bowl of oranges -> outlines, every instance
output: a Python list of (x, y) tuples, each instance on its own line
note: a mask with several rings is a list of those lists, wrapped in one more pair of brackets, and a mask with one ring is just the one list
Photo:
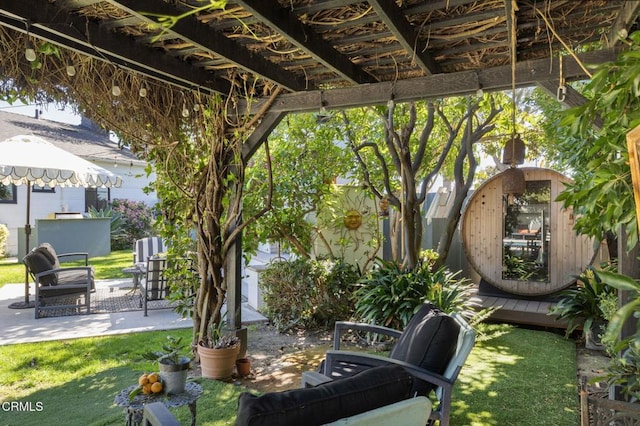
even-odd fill
[(152, 373), (145, 373), (141, 375), (138, 379), (138, 386), (130, 392), (129, 397), (131, 401), (137, 395), (141, 393), (145, 395), (150, 395), (159, 394), (163, 392), (164, 388), (160, 375), (154, 372)]

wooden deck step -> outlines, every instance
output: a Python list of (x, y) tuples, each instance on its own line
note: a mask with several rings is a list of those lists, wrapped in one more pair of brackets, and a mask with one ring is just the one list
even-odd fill
[(516, 324), (522, 324), (546, 327), (566, 329), (566, 322), (556, 320), (556, 318), (547, 314), (554, 302), (533, 300), (526, 300), (513, 298), (489, 296), (476, 294), (473, 299), (483, 308), (490, 308), (494, 307), (498, 308), (491, 316), (492, 320)]

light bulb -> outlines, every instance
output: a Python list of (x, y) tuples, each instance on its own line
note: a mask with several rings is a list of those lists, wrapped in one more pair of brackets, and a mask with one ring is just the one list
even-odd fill
[(482, 88), (478, 88), (480, 89), (477, 89), (476, 94), (477, 97), (483, 97), (484, 93), (484, 92)]
[(193, 108), (194, 111), (197, 112), (200, 110), (200, 106), (199, 104), (195, 104)]
[(147, 96), (147, 89), (145, 87), (141, 87), (139, 90), (139, 96), (143, 98)]
[(115, 96), (120, 96), (121, 94), (121, 90), (119, 86), (117, 85), (113, 85), (112, 88), (112, 95)]
[(189, 111), (185, 104), (182, 110), (182, 115), (185, 119), (186, 118), (189, 116)]
[(37, 58), (35, 50), (32, 48), (27, 48), (25, 51), (25, 58), (30, 62), (32, 62), (36, 60)]
[(72, 77), (76, 75), (76, 70), (74, 66), (72, 65), (68, 65), (66, 68), (66, 72), (68, 76)]

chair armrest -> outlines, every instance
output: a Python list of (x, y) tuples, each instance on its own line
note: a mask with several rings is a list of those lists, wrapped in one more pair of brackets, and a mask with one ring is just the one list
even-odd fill
[[(73, 252), (69, 253), (57, 254), (57, 255), (59, 262), (61, 258), (74, 257), (82, 257), (84, 258), (85, 266), (88, 266), (88, 253), (86, 252)], [(68, 261), (70, 260), (66, 260), (64, 261)]]
[(41, 277), (54, 274), (58, 274), (58, 277), (62, 276), (66, 273), (77, 271), (86, 272), (87, 276), (87, 280), (86, 283), (77, 283), (65, 285), (66, 284), (60, 284), (53, 286), (45, 286), (43, 287), (60, 288), (74, 288), (91, 285), (93, 281), (92, 279), (93, 269), (91, 266), (80, 266), (76, 267), (67, 267), (49, 270), (38, 273), (33, 275), (36, 286), (41, 286), (40, 281)]
[(301, 386), (303, 388), (315, 387), (324, 383), (332, 382), (332, 379), (322, 374), (315, 371), (306, 371), (302, 373)]
[(177, 420), (164, 404), (160, 402), (154, 402), (156, 403), (145, 404), (143, 411), (143, 420), (142, 425), (147, 426), (180, 426), (180, 424)]
[(399, 338), (403, 332), (397, 330), (382, 326), (371, 324), (351, 322), (341, 321), (335, 322), (334, 335), (334, 341), (333, 350), (340, 350), (340, 342), (343, 331), (354, 330), (380, 334), (392, 337)]
[(326, 352), (325, 369), (325, 376), (331, 377), (331, 373), (334, 365), (339, 362), (344, 362), (374, 367), (375, 366), (393, 364), (401, 366), (407, 370), (410, 374), (419, 379), (426, 382), (431, 383), (437, 386), (446, 388), (450, 388), (454, 385), (450, 380), (443, 376), (408, 363), (383, 356), (358, 352), (330, 350)]

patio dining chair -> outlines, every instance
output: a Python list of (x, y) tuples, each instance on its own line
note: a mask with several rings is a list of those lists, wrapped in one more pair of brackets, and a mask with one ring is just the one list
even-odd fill
[(153, 236), (155, 237), (146, 237), (135, 241), (133, 249), (133, 263), (140, 268), (145, 268), (148, 257), (154, 256), (167, 251), (168, 245), (161, 237)]
[[(375, 325), (349, 322), (337, 322), (335, 326), (333, 350), (329, 350), (318, 372), (304, 372), (302, 376), (302, 387), (308, 387), (348, 377), (370, 368), (383, 365), (393, 364), (403, 366), (415, 379), (411, 395), (433, 396), (437, 402), (430, 416), (431, 421), (439, 420), (441, 426), (449, 425), (452, 390), (460, 371), (475, 343), (475, 332), (459, 313), (447, 315), (429, 303), (425, 303), (416, 312), (403, 331)], [(397, 339), (388, 356), (340, 350), (342, 335), (349, 330), (372, 333)]]
[(169, 287), (166, 274), (167, 266), (167, 259), (164, 257), (152, 256), (147, 258), (145, 266), (144, 283), (141, 289), (141, 301), (143, 305), (144, 316), (148, 316), (148, 302), (166, 299), (169, 293)]

